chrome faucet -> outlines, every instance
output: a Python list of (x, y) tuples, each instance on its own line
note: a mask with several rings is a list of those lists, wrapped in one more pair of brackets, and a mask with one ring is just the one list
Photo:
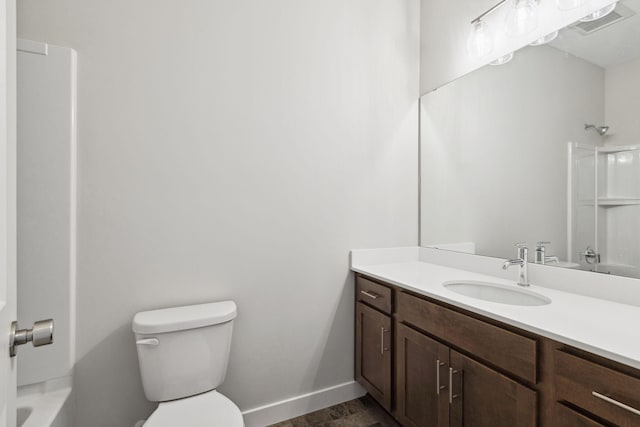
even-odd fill
[(518, 285), (525, 287), (529, 286), (528, 277), (528, 249), (525, 243), (518, 243), (515, 245), (518, 249), (518, 258), (510, 260), (504, 262), (503, 269), (506, 270), (510, 267), (515, 265), (519, 265), (519, 278)]
[(549, 245), (552, 243), (545, 241), (537, 242), (536, 247), (534, 262), (537, 264), (544, 264), (548, 263), (559, 262), (558, 257), (554, 256), (546, 256), (546, 249), (545, 245)]
[(600, 254), (596, 253), (589, 245), (585, 251), (580, 253), (581, 257), (584, 257), (584, 259), (587, 264), (598, 264), (602, 261), (601, 260)]
[(546, 257), (545, 255), (546, 249), (545, 245), (547, 245), (551, 244), (551, 242), (545, 241), (539, 241), (541, 242), (537, 242), (536, 246), (535, 257), (534, 262), (537, 264), (545, 264), (546, 262)]

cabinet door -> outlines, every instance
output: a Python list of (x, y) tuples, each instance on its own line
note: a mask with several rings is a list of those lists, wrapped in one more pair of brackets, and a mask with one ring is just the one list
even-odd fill
[(448, 379), (449, 348), (400, 323), (396, 323), (396, 343), (395, 347), (396, 361), (396, 417), (404, 427), (449, 427)]
[(390, 411), (391, 405), (392, 380), (391, 375), (391, 317), (361, 303), (357, 303), (356, 308), (356, 380), (385, 408)]
[(505, 376), (451, 349), (450, 360), (451, 370), (449, 375), (452, 380), (450, 385), (451, 399), (450, 409), (451, 427), (533, 427), (537, 426), (537, 393)]

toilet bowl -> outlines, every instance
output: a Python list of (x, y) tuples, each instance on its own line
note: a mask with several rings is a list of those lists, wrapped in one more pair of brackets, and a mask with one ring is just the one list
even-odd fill
[(244, 427), (242, 415), (238, 407), (229, 399), (215, 390), (188, 398), (162, 403), (144, 424), (144, 427), (162, 427), (203, 426)]
[(135, 336), (143, 388), (148, 400), (161, 403), (144, 424), (145, 427), (244, 427), (241, 411), (232, 401), (216, 390), (224, 381), (228, 363), (233, 324), (237, 311), (235, 303), (230, 300), (215, 303), (169, 308), (138, 313), (134, 317), (132, 328)]

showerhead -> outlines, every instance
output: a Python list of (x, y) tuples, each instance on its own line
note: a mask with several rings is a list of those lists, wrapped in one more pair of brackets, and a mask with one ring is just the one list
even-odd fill
[(585, 131), (591, 129), (592, 129), (597, 132), (600, 136), (604, 136), (609, 130), (609, 126), (597, 126), (590, 124), (585, 124)]

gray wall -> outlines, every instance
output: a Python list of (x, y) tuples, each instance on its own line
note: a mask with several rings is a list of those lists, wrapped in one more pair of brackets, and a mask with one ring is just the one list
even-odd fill
[(632, 61), (611, 66), (606, 69), (605, 81), (606, 99), (606, 125), (611, 127), (606, 140), (606, 145), (631, 145), (640, 143), (640, 122), (637, 117), (640, 110), (640, 58)]
[(369, 0), (308, 2), (299, 0), (155, 1), (20, 0), (18, 13), (19, 37), (72, 47), (78, 51), (79, 84), (78, 360), (75, 377), (78, 427), (129, 426), (154, 409), (143, 397), (130, 323), (135, 311), (231, 298), (239, 307), (228, 377), (222, 390), (244, 410), (353, 379), (353, 326), (352, 279), (347, 267), (350, 248), (414, 245), (417, 239), (417, 113), (419, 42), (419, 0), (373, 1)]

